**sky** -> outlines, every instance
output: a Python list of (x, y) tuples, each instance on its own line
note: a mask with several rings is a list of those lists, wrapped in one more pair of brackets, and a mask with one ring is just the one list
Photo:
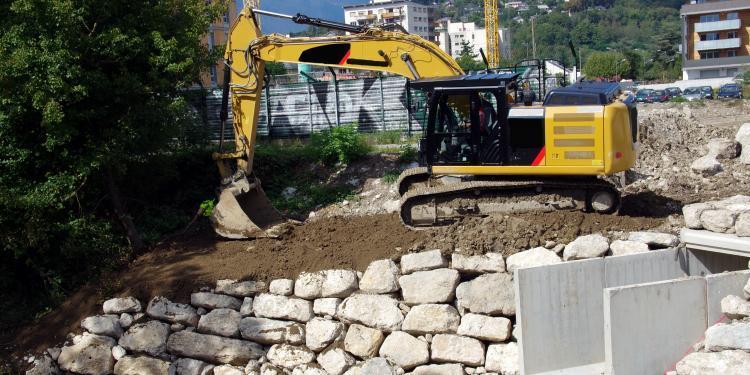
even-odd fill
[[(281, 13), (293, 15), (300, 13), (313, 17), (342, 22), (344, 18), (343, 6), (346, 5), (367, 3), (367, 0), (261, 0), (261, 9)], [(295, 24), (291, 21), (264, 16), (261, 20), (263, 34), (274, 33), (281, 33), (285, 34), (291, 32), (304, 30), (307, 26)], [(238, 8), (242, 8), (242, 0), (236, 0)]]

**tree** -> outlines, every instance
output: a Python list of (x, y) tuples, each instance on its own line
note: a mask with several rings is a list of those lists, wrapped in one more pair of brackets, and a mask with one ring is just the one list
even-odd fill
[[(222, 49), (211, 52), (201, 41), (210, 23), (227, 9), (229, 2), (196, 0), (15, 0), (0, 3), (0, 154), (0, 256), (0, 291), (17, 290), (26, 303), (47, 303), (108, 265), (115, 264), (133, 248), (143, 247), (143, 241), (127, 210), (128, 203), (121, 194), (122, 176), (133, 161), (149, 166), (157, 155), (171, 152), (183, 124), (192, 123), (187, 104), (182, 95), (216, 60)], [(148, 185), (159, 175), (140, 182)]]
[(593, 52), (588, 58), (583, 68), (583, 72), (589, 79), (598, 78), (620, 78), (631, 70), (630, 61), (622, 53), (616, 52)]
[(472, 45), (466, 41), (461, 41), (461, 49), (459, 57), (456, 60), (461, 67), (465, 72), (476, 70), (486, 69), (486, 67), (483, 62), (478, 61), (477, 58), (478, 56), (473, 51)]
[(287, 73), (286, 69), (282, 63), (270, 61), (265, 63), (265, 70), (267, 74), (274, 75), (283, 75)]

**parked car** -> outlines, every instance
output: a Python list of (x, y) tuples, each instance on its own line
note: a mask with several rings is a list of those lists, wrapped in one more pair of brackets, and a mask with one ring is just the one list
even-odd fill
[(739, 85), (735, 84), (725, 84), (720, 87), (717, 96), (718, 99), (729, 98), (742, 99), (742, 91)]
[(682, 95), (686, 100), (691, 101), (695, 101), (704, 99), (705, 95), (701, 90), (699, 87), (689, 87), (684, 90)]
[(650, 89), (642, 89), (637, 91), (636, 96), (636, 102), (648, 102), (647, 99), (649, 96), (654, 90)]
[(704, 95), (704, 98), (707, 99), (714, 99), (713, 91), (712, 87), (708, 86), (704, 86), (700, 87), (701, 91)]
[(654, 90), (649, 96), (647, 100), (652, 103), (657, 103), (655, 102), (661, 103), (669, 101), (670, 97), (666, 90)]
[(669, 87), (664, 90), (669, 94), (670, 98), (675, 97), (681, 97), (682, 95), (682, 90), (678, 87)]

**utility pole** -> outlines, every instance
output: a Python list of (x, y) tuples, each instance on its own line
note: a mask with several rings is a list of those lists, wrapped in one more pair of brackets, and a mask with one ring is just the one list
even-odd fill
[(532, 40), (532, 51), (533, 59), (537, 58), (536, 48), (535, 37), (535, 20), (536, 16), (532, 16), (531, 19)]

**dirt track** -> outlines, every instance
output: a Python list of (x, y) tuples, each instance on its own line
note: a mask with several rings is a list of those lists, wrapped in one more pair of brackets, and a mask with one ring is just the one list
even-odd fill
[[(371, 260), (401, 256), (403, 252), (437, 248), (447, 252), (457, 250), (474, 253), (497, 251), (507, 255), (552, 241), (567, 243), (579, 235), (597, 232), (607, 233), (613, 238), (622, 232), (654, 228), (670, 231), (679, 227), (679, 214), (682, 204), (710, 198), (723, 197), (750, 191), (748, 168), (730, 160), (725, 164), (726, 171), (706, 180), (689, 175), (689, 164), (703, 153), (708, 139), (719, 136), (731, 137), (742, 122), (750, 121), (748, 104), (733, 107), (717, 104), (716, 108), (661, 105), (647, 107), (642, 112), (641, 155), (632, 175), (633, 183), (626, 187), (621, 214), (615, 217), (575, 212), (542, 213), (467, 219), (445, 228), (434, 230), (411, 231), (404, 228), (395, 214), (370, 214), (379, 207), (395, 198), (392, 186), (382, 183), (382, 178), (363, 177), (359, 201), (322, 209), (315, 219), (295, 228), (281, 240), (223, 241), (217, 239), (205, 224), (184, 237), (140, 257), (119, 273), (106, 276), (102, 282), (88, 286), (71, 295), (67, 302), (31, 327), (23, 328), (0, 345), (12, 345), (15, 353), (36, 352), (60, 343), (68, 332), (77, 332), (80, 319), (99, 312), (97, 307), (104, 299), (116, 295), (134, 295), (144, 302), (158, 294), (179, 301), (187, 301), (191, 292), (223, 278), (267, 280), (280, 277), (295, 277), (299, 272), (335, 268), (353, 268), (362, 271)], [(378, 173), (397, 166), (378, 166)], [(363, 166), (353, 165), (350, 171), (365, 170)], [(356, 174), (344, 173), (341, 178), (352, 178)], [(349, 216), (357, 212), (368, 216)]]

